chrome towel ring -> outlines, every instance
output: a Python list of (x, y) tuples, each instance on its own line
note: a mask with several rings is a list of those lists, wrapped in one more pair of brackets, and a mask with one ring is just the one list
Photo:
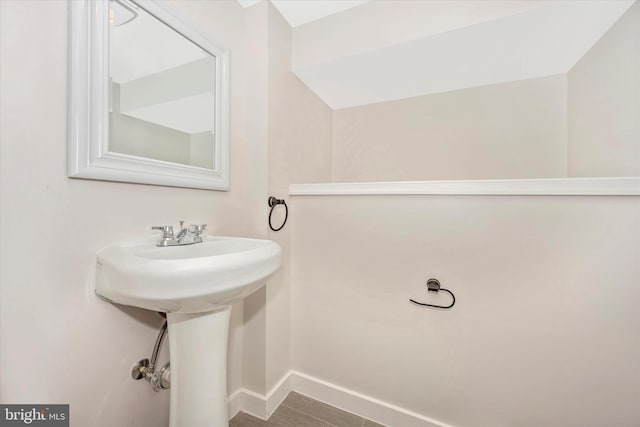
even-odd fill
[(451, 295), (452, 299), (451, 304), (447, 306), (443, 306), (430, 304), (419, 302), (413, 299), (410, 299), (410, 303), (411, 302), (418, 305), (445, 309), (449, 309), (453, 307), (456, 301), (454, 294), (450, 290), (446, 289), (440, 287), (440, 282), (434, 278), (430, 278), (427, 282), (427, 288), (429, 292), (433, 292), (444, 291)]
[[(282, 229), (286, 223), (288, 216), (288, 207), (284, 199), (278, 199), (272, 196), (268, 200), (268, 206), (271, 208), (268, 219), (269, 227), (274, 231), (278, 231)], [(274, 210), (276, 206), (281, 204), (285, 206), (285, 217), (283, 222), (278, 228), (274, 228), (272, 224), (272, 215)]]

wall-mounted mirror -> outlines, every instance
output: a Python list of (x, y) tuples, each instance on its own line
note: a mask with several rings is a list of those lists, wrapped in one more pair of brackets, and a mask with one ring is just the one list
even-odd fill
[(228, 151), (229, 53), (196, 29), (193, 23), (176, 11), (159, 2), (139, 0), (76, 0), (70, 2), (70, 93), (69, 154), (68, 175), (72, 177), (219, 190), (229, 190)]

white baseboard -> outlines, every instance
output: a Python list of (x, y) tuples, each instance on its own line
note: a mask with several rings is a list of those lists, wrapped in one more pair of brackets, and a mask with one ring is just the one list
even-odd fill
[(228, 398), (229, 406), (229, 417), (230, 419), (237, 414), (240, 410), (263, 420), (267, 420), (292, 390), (290, 385), (291, 371), (285, 374), (267, 394), (263, 395), (247, 389), (242, 388), (236, 391)]
[(240, 410), (264, 420), (268, 419), (290, 392), (295, 391), (314, 399), (384, 425), (399, 427), (451, 427), (450, 425), (363, 394), (325, 381), (293, 370), (285, 374), (281, 379), (265, 396), (246, 389), (241, 389), (233, 393), (229, 398), (229, 407), (230, 419)]
[(263, 420), (267, 420), (270, 414), (268, 414), (267, 409), (267, 400), (266, 396), (257, 393), (243, 388), (242, 393), (242, 403), (241, 410), (244, 412), (254, 416)]
[(287, 396), (292, 390), (291, 383), (291, 375), (292, 371), (290, 371), (282, 377), (278, 382), (270, 391), (267, 395), (267, 418), (271, 416), (284, 400)]
[(235, 415), (243, 409), (242, 407), (243, 389), (238, 389), (228, 397), (228, 407), (229, 419), (233, 418)]

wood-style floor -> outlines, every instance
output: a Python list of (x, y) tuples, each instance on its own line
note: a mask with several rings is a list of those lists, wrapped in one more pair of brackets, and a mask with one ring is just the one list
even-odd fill
[(238, 413), (230, 422), (230, 427), (385, 427), (379, 424), (334, 407), (312, 399), (298, 393), (291, 392), (269, 419), (268, 421), (264, 421), (243, 412)]

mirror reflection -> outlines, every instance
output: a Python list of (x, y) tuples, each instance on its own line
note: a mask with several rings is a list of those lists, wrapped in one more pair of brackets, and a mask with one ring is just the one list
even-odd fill
[(109, 78), (109, 151), (134, 156), (211, 169), (215, 169), (214, 156), (215, 79), (216, 58), (211, 54), (139, 6), (126, 0), (109, 0)]

